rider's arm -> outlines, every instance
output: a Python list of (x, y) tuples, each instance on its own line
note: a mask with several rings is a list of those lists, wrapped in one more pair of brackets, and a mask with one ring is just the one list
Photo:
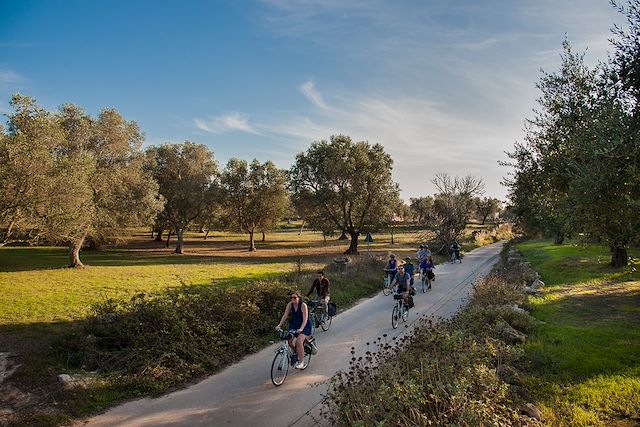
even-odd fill
[(321, 297), (324, 298), (330, 293), (329, 291), (330, 283), (328, 279), (325, 278), (323, 279), (324, 283), (325, 284), (321, 283)]
[(316, 278), (312, 284), (310, 289), (306, 295), (308, 298), (314, 290), (315, 288), (316, 290), (316, 280), (317, 280)]
[(289, 302), (286, 307), (284, 314), (281, 319), (277, 327), (281, 327), (282, 325), (289, 316), (290, 310), (291, 302)]
[(302, 303), (302, 317), (303, 315), (302, 323), (300, 327), (297, 331), (298, 332), (302, 332), (304, 329), (306, 325), (308, 318), (308, 310), (307, 305), (306, 303)]

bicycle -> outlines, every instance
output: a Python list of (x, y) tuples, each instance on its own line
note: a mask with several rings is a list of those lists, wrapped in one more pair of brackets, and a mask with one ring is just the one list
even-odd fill
[[(283, 384), (287, 376), (290, 364), (292, 367), (297, 361), (297, 353), (289, 347), (288, 340), (296, 335), (293, 330), (289, 331), (285, 331), (279, 328), (278, 332), (278, 336), (281, 341), (280, 346), (275, 351), (275, 355), (271, 367), (271, 379), (274, 386), (279, 386)], [(304, 357), (302, 370), (306, 369), (309, 366), (313, 350), (310, 343), (307, 340), (304, 344)]]
[(450, 257), (451, 263), (456, 263), (454, 262), (459, 261), (459, 263), (462, 263), (462, 257), (460, 251), (452, 251)]
[(393, 290), (391, 286), (392, 280), (391, 273), (395, 273), (396, 271), (395, 270), (391, 270), (385, 269), (384, 271), (385, 275), (383, 285), (383, 293), (386, 297), (387, 296), (393, 292)]
[(430, 270), (424, 269), (422, 269), (420, 275), (421, 275), (422, 291), (424, 294), (429, 289), (431, 289), (431, 279), (429, 278), (429, 274)]
[(402, 317), (403, 322), (406, 322), (408, 318), (409, 307), (403, 303), (402, 295), (397, 294), (393, 296), (396, 301), (396, 305), (395, 303), (392, 313), (392, 325), (393, 329), (397, 328), (400, 320)]
[(318, 326), (324, 331), (329, 331), (332, 321), (332, 316), (327, 313), (325, 318), (324, 308), (322, 304), (319, 300), (311, 300), (306, 304), (311, 308), (310, 312), (312, 324), (314, 331)]

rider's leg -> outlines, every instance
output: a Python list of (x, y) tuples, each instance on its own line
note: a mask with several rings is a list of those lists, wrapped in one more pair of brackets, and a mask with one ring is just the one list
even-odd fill
[(297, 336), (296, 346), (298, 357), (298, 361), (303, 363), (304, 359), (304, 343), (307, 338), (307, 336), (301, 333)]
[(330, 297), (328, 294), (326, 297), (321, 299), (321, 303), (323, 308), (323, 315), (322, 320), (324, 320), (328, 319), (328, 304)]

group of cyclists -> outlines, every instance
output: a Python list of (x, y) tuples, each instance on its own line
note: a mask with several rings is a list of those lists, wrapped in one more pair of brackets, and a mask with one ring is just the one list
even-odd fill
[[(281, 330), (283, 324), (289, 318), (289, 334), (288, 344), (297, 360), (294, 364), (294, 369), (305, 369), (304, 358), (304, 341), (312, 339), (312, 326), (308, 305), (303, 301), (301, 293), (296, 291), (290, 295), (290, 301), (287, 305), (280, 321), (276, 327), (277, 332)], [(399, 261), (394, 254), (390, 254), (384, 273), (391, 279), (390, 285), (402, 299), (404, 305), (409, 306), (409, 296), (414, 293), (414, 278), (416, 271), (411, 257), (406, 257), (403, 261)], [(315, 292), (316, 300), (322, 307), (322, 315), (320, 322), (328, 320), (328, 306), (330, 298), (330, 282), (325, 276), (323, 271), (319, 271), (306, 296), (308, 297)], [(431, 251), (427, 244), (420, 244), (419, 249), (415, 254), (420, 276), (425, 279), (429, 289), (435, 277), (434, 271), (435, 267)], [(461, 246), (455, 241), (450, 248), (451, 259), (461, 260), (460, 254)]]

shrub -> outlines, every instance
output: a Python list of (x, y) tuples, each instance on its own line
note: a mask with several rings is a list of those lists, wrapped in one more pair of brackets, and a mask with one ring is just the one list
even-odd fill
[[(333, 377), (325, 403), (326, 410), (333, 423), (339, 425), (387, 425), (408, 426), (447, 425), (468, 426), (491, 425), (527, 425), (530, 421), (520, 414), (514, 401), (522, 388), (518, 370), (514, 367), (522, 363), (524, 352), (522, 347), (505, 342), (495, 334), (495, 324), (507, 322), (516, 329), (529, 333), (536, 325), (528, 314), (513, 310), (511, 304), (522, 299), (517, 285), (512, 285), (504, 279), (505, 270), (499, 268), (496, 273), (475, 284), (476, 292), (468, 307), (452, 320), (434, 324), (430, 320), (416, 327), (410, 336), (388, 342), (386, 334), (369, 344), (364, 356), (356, 358), (354, 348), (350, 369)], [(511, 384), (517, 384), (512, 393)]]

